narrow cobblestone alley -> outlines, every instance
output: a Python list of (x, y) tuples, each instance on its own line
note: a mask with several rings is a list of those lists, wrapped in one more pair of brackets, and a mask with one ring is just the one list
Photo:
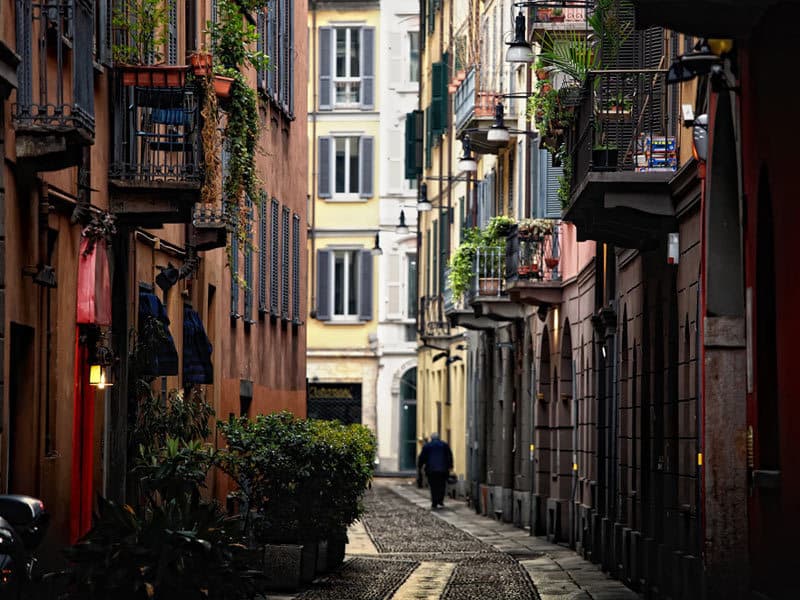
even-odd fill
[(635, 600), (638, 596), (568, 549), (528, 535), (527, 531), (477, 515), (461, 501), (449, 500), (445, 508), (434, 512), (430, 511), (427, 490), (419, 490), (406, 480), (377, 480), (365, 499), (367, 514), (349, 531), (348, 560), (338, 573), (316, 581), (311, 588), (294, 597), (298, 600), (468, 600), (629, 600)]

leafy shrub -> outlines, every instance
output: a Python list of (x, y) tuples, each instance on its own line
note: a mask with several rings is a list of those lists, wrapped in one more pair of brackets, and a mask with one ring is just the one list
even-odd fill
[[(360, 499), (371, 478), (375, 447), (374, 437), (368, 429), (359, 425), (346, 426), (333, 422), (298, 419), (288, 412), (257, 416), (254, 420), (242, 418), (219, 422), (219, 429), (227, 441), (227, 447), (218, 454), (218, 465), (238, 483), (238, 494), (245, 504), (246, 528), (252, 530), (256, 539), (265, 542), (292, 542), (325, 538), (330, 533), (347, 527), (362, 514)], [(251, 513), (256, 517), (251, 522)]]

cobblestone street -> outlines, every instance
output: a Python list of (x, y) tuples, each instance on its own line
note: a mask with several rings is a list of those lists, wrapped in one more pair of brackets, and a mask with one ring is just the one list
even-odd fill
[(349, 531), (348, 560), (338, 573), (317, 580), (309, 589), (294, 597), (298, 600), (418, 600), (426, 599), (469, 600), (635, 600), (638, 596), (568, 549), (528, 535), (527, 531), (477, 515), (462, 501), (449, 500), (445, 508), (434, 512), (429, 509), (430, 501), (426, 490), (419, 490), (407, 480), (377, 480), (366, 498), (367, 514)]

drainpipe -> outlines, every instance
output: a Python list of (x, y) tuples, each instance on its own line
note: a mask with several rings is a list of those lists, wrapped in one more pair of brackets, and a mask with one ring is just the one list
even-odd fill
[(312, 130), (311, 139), (312, 151), (311, 170), (312, 174), (311, 181), (311, 194), (310, 198), (311, 210), (311, 223), (309, 235), (311, 244), (310, 261), (310, 275), (309, 282), (311, 290), (310, 317), (315, 318), (317, 313), (316, 308), (316, 276), (315, 272), (316, 264), (316, 218), (317, 168), (317, 134), (318, 84), (318, 79), (314, 62), (317, 55), (316, 43), (317, 35), (317, 0), (312, 0), (311, 4), (312, 16), (311, 52), (309, 54), (309, 66), (312, 73), (312, 108), (311, 112), (312, 122)]

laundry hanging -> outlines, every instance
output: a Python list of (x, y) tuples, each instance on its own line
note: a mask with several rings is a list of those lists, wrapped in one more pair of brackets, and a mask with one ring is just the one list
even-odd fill
[[(153, 344), (145, 353), (145, 363), (141, 366), (143, 375), (163, 376), (178, 375), (179, 368), (177, 351), (169, 328), (170, 322), (164, 305), (154, 293), (140, 289), (139, 296), (138, 327), (140, 343)], [(145, 329), (148, 321), (155, 319), (161, 326), (162, 332), (160, 339), (151, 339), (154, 337)]]
[(211, 361), (212, 345), (208, 338), (199, 315), (190, 305), (184, 304), (183, 358), (183, 384), (213, 384), (213, 366)]

